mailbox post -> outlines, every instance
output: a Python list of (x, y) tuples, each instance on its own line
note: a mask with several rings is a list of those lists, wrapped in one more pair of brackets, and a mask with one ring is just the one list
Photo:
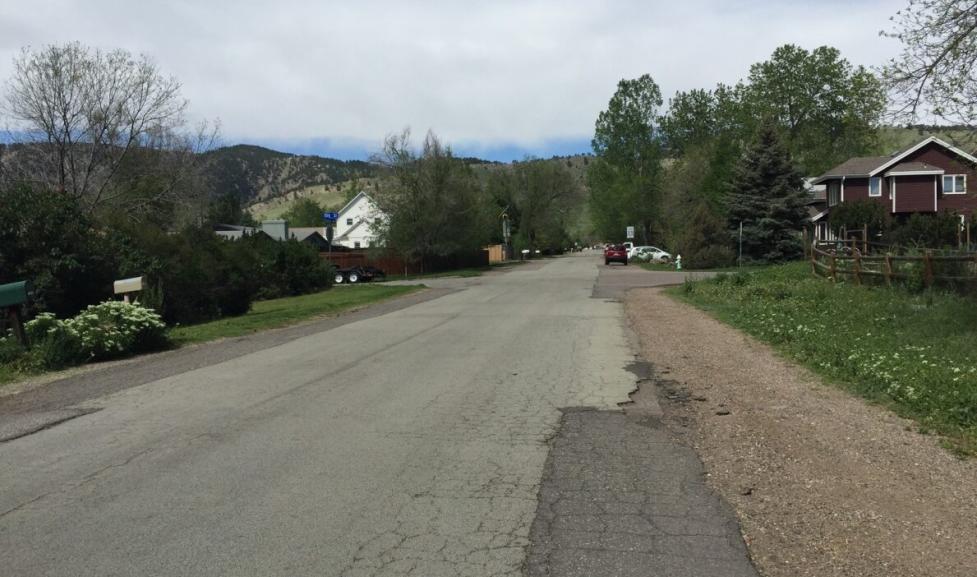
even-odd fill
[(16, 282), (0, 285), (0, 308), (4, 309), (8, 320), (14, 332), (15, 336), (22, 345), (27, 346), (27, 342), (20, 314), (22, 306), (27, 302), (32, 289), (31, 284), (27, 281)]
[(144, 277), (142, 276), (116, 280), (113, 285), (114, 294), (122, 294), (124, 302), (129, 303), (130, 301), (129, 294), (143, 291), (144, 281)]

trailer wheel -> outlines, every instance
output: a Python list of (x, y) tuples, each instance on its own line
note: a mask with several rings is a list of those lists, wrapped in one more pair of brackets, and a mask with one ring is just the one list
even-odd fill
[(340, 273), (336, 272), (334, 280), (335, 284), (343, 284), (345, 281), (345, 275), (344, 277), (343, 273)]
[(351, 284), (356, 283), (359, 281), (359, 277), (358, 273), (354, 272), (350, 272), (348, 276), (348, 279)]

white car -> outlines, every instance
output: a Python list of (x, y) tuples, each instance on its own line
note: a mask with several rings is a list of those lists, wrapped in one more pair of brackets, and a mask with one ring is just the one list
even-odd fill
[(672, 257), (669, 253), (657, 247), (651, 246), (639, 246), (632, 248), (629, 252), (629, 259), (637, 261), (664, 263), (670, 262)]

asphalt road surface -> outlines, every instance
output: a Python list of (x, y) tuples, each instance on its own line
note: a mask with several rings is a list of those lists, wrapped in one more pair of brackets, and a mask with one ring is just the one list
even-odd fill
[[(131, 369), (132, 387), (112, 386), (104, 393), (62, 407), (38, 391), (44, 411), (75, 411), (79, 416), (0, 444), (0, 574), (16, 576), (205, 575), (262, 576), (451, 575), (751, 575), (751, 569), (731, 514), (704, 488), (696, 457), (656, 429), (654, 410), (628, 421), (618, 406), (635, 387), (634, 358), (620, 304), (609, 298), (593, 298), (602, 262), (592, 255), (562, 258), (500, 274), (440, 283), (458, 290), (393, 311), (298, 333), (203, 363), (199, 349), (104, 373), (107, 382)], [(641, 275), (638, 271), (607, 271), (603, 274)], [(595, 517), (593, 502), (609, 503)], [(182, 355), (196, 355), (194, 363), (179, 363)], [(101, 372), (84, 376), (89, 387)], [(17, 409), (29, 417), (29, 401)], [(574, 512), (574, 507), (590, 507), (590, 514)]]

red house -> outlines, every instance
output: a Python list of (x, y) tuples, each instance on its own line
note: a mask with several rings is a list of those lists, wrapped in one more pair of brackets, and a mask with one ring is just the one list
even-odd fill
[(826, 188), (826, 207), (811, 219), (815, 227), (815, 238), (827, 239), (831, 234), (825, 218), (836, 204), (858, 200), (868, 200), (881, 203), (895, 216), (916, 213), (933, 213), (945, 211), (959, 213), (962, 220), (977, 212), (977, 158), (935, 137), (929, 137), (905, 150), (890, 156), (851, 158), (812, 181), (812, 185), (824, 184)]

